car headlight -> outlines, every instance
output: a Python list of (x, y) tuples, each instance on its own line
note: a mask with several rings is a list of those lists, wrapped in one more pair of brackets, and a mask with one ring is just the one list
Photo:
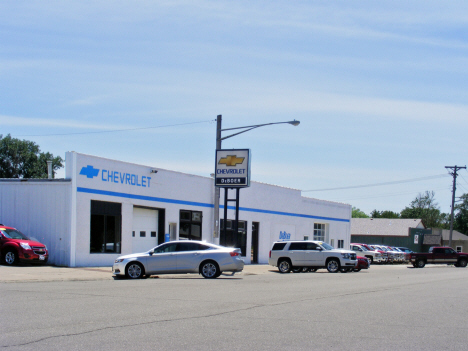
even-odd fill
[(343, 258), (348, 259), (350, 258), (350, 254), (348, 253), (343, 253), (341, 254)]
[(21, 242), (20, 244), (22, 248), (27, 250), (31, 250), (31, 247), (28, 245), (30, 244), (24, 243)]
[(125, 259), (118, 258), (120, 259), (116, 259), (115, 262), (115, 263), (119, 263), (123, 261)]

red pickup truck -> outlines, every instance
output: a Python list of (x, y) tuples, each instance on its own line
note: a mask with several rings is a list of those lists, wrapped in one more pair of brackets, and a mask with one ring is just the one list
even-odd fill
[(466, 267), (468, 262), (468, 253), (458, 253), (450, 247), (431, 247), (428, 253), (411, 253), (410, 260), (414, 268), (423, 268), (427, 264), (453, 264), (457, 267)]

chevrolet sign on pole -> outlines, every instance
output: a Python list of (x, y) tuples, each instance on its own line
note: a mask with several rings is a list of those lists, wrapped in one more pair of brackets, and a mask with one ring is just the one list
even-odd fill
[(228, 150), (216, 150), (215, 182), (216, 186), (220, 187), (231, 188), (250, 187), (250, 149), (230, 149)]

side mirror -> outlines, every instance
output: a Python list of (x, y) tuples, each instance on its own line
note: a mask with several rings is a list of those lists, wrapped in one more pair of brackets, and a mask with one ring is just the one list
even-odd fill
[(150, 250), (149, 253), (150, 257), (151, 256), (154, 254), (154, 250)]

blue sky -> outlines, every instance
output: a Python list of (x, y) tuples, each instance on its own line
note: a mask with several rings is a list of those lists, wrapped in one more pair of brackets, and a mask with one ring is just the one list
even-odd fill
[[(304, 190), (303, 196), (348, 203), (368, 213), (374, 209), (400, 211), (421, 192), (434, 190), (442, 212), (450, 212), (452, 178), (444, 166), (466, 166), (468, 118), (468, 3), (464, 1), (78, 1), (0, 1), (0, 134), (35, 141), (44, 150), (63, 157), (67, 150), (206, 176), (214, 171), (216, 115), (223, 114), (223, 128), (300, 119), (300, 126), (280, 125), (265, 127), (225, 140), (223, 148), (250, 148), (252, 152), (252, 180)], [(461, 170), (456, 194), (468, 193), (468, 171)], [(389, 182), (396, 184), (325, 191), (321, 190)]]

